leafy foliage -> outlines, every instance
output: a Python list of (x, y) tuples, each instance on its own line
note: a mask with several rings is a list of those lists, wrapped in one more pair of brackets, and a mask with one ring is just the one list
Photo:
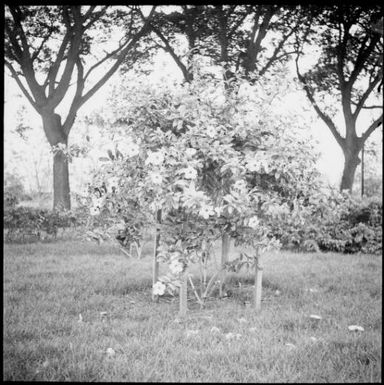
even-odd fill
[[(264, 91), (265, 84), (259, 83), (247, 91), (231, 92), (219, 81), (196, 77), (193, 82), (175, 88), (127, 87), (123, 85), (117, 91), (112, 108), (114, 113), (104, 117), (105, 124), (113, 127), (113, 138), (106, 157), (99, 158), (104, 164), (97, 170), (87, 203), (96, 222), (104, 217), (105, 230), (111, 237), (114, 231), (119, 241), (126, 245), (140, 237), (144, 226), (156, 226), (160, 233), (159, 258), (170, 264), (171, 276), (176, 280), (190, 263), (202, 261), (210, 244), (224, 234), (234, 238), (235, 242), (263, 252), (279, 245), (271, 231), (271, 224), (286, 214), (293, 199), (299, 206), (318, 186), (314, 151), (303, 141), (299, 141), (294, 133), (285, 130), (289, 116), (274, 116), (272, 105), (255, 102)], [(92, 237), (102, 239), (99, 230), (93, 232)], [(154, 220), (160, 209), (162, 217), (161, 222)], [(160, 283), (156, 288), (162, 293), (166, 286)]]
[(303, 211), (298, 219), (293, 212), (276, 224), (274, 233), (285, 248), (307, 251), (333, 251), (347, 253), (361, 252), (374, 254), (381, 253), (382, 249), (382, 204), (380, 200), (368, 199), (363, 200), (354, 198), (346, 194), (340, 194), (335, 191), (331, 194), (321, 193), (314, 197), (303, 207)]
[(65, 229), (79, 224), (75, 213), (69, 212), (60, 212), (48, 210), (38, 209), (20, 206), (21, 207), (13, 207), (9, 208), (4, 211), (4, 229), (7, 229), (6, 239), (9, 241), (25, 240), (26, 235), (30, 239), (34, 237), (37, 239), (44, 239), (45, 237), (44, 233), (55, 238), (57, 237), (59, 229)]

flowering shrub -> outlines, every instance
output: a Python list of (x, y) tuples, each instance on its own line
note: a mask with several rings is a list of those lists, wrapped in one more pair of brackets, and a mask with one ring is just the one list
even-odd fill
[[(203, 253), (203, 244), (210, 244), (224, 234), (228, 234), (239, 244), (245, 244), (262, 252), (272, 247), (278, 247), (279, 243), (273, 234), (271, 224), (290, 214), (288, 206), (296, 198), (297, 194), (307, 195), (311, 192), (308, 186), (315, 178), (313, 151), (293, 134), (285, 131), (286, 120), (271, 119), (269, 106), (261, 107), (254, 104), (247, 95), (226, 93), (225, 89), (218, 83), (199, 82), (198, 77), (192, 84), (181, 86), (173, 90), (144, 88), (132, 90), (119, 90), (119, 95), (123, 95), (124, 104), (114, 103), (115, 122), (109, 122), (113, 129), (113, 152), (95, 176), (92, 193), (89, 198), (90, 212), (94, 219), (105, 214), (106, 233), (125, 232), (127, 243), (140, 239), (144, 226), (157, 226), (160, 233), (159, 260), (169, 263), (170, 271), (153, 290), (159, 293), (177, 283), (189, 264), (201, 260)], [(158, 209), (162, 214), (161, 225), (155, 219)], [(217, 102), (218, 89), (224, 96), (221, 103)]]

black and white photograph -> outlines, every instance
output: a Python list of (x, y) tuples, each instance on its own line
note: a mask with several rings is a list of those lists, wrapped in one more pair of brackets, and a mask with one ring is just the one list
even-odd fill
[(50, 382), (319, 383), (382, 383), (382, 207), (383, 135), (383, 8), (381, 3), (277, 3), (175, 4), (128, 4), (84, 5), (46, 4), (4, 5), (3, 209), (3, 382)]

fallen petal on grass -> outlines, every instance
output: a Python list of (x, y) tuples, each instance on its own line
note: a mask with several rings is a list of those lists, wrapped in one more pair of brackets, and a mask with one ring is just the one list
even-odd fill
[(78, 321), (79, 323), (83, 322), (83, 318), (81, 314), (79, 314), (79, 318)]
[(189, 337), (193, 336), (198, 334), (200, 332), (197, 330), (187, 330), (186, 332), (186, 336)]
[(290, 349), (295, 349), (296, 347), (294, 344), (290, 343), (286, 343), (285, 346), (286, 346)]
[(107, 316), (108, 313), (104, 311), (102, 312), (100, 312), (100, 316), (102, 317)]
[(320, 320), (323, 318), (321, 316), (312, 314), (312, 315), (309, 316), (309, 318), (316, 320)]
[(109, 348), (106, 350), (107, 355), (110, 356), (114, 356), (116, 354), (114, 350), (115, 349)]
[(238, 333), (234, 334), (236, 333), (230, 333), (232, 332), (228, 333), (225, 336), (226, 340), (228, 340), (237, 339), (237, 340), (241, 338), (242, 335)]
[(358, 331), (363, 332), (364, 330), (364, 328), (358, 325), (352, 325), (348, 326), (349, 331)]
[(215, 327), (212, 327), (210, 331), (212, 332), (210, 333), (220, 333), (221, 332), (219, 328), (214, 326)]

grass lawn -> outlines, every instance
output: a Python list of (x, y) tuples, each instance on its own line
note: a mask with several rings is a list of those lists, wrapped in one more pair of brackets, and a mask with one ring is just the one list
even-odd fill
[[(253, 284), (246, 275), (228, 277), (233, 296), (220, 300), (211, 298), (203, 311), (194, 301), (191, 292), (187, 319), (177, 320), (178, 300), (170, 297), (160, 299), (159, 303), (151, 303), (151, 259), (148, 255), (143, 260), (128, 259), (114, 246), (108, 243), (100, 245), (66, 240), (55, 243), (4, 244), (3, 371), (3, 380), (46, 381), (96, 381), (271, 382), (381, 382), (382, 284), (382, 257), (373, 255), (299, 254), (284, 252), (266, 255), (264, 265), (262, 312), (258, 315), (243, 303)], [(365, 332), (350, 332), (348, 325), (361, 325)], [(317, 321), (310, 318), (311, 313), (323, 318)], [(113, 348), (115, 355), (106, 354), (108, 348)], [(149, 254), (152, 246), (148, 244), (145, 252)], [(235, 338), (229, 338), (228, 333), (234, 333)], [(243, 283), (239, 290), (238, 279)]]

